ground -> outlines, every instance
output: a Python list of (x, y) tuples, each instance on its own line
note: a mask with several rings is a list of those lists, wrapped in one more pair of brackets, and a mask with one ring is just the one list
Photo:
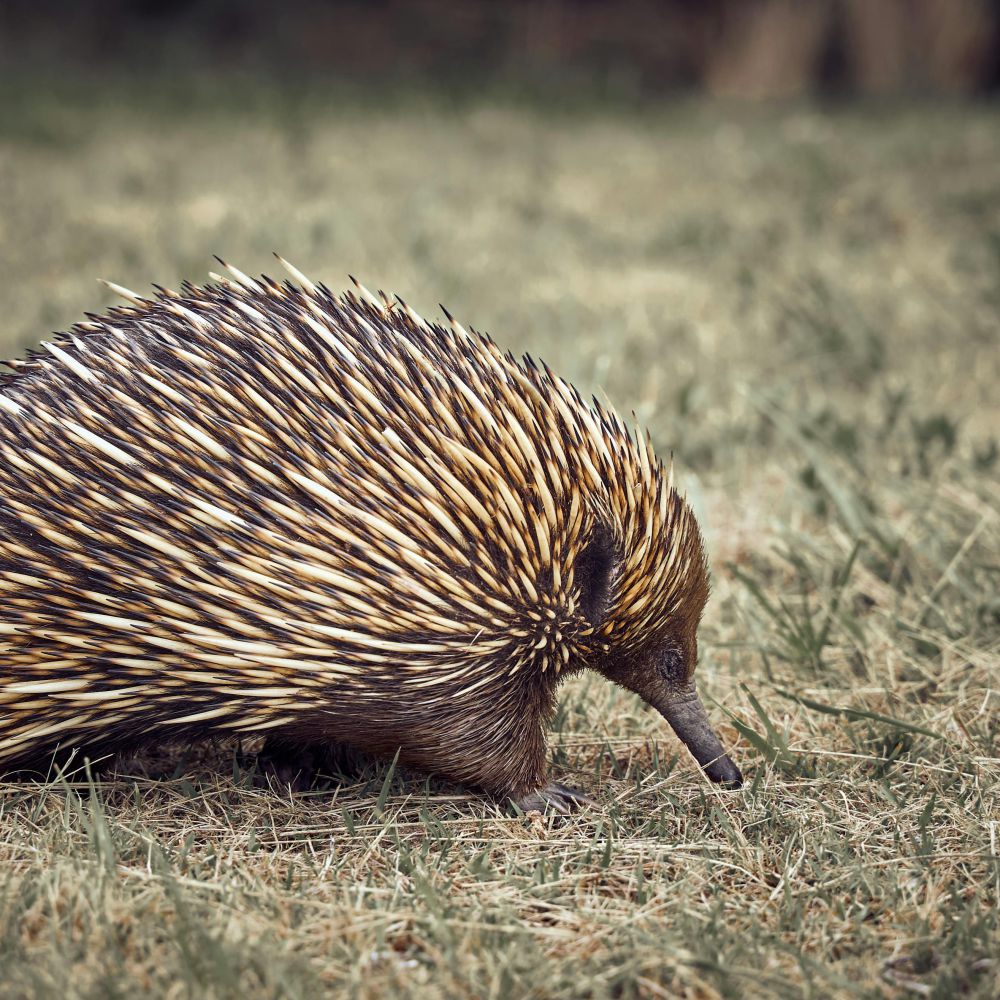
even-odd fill
[(35, 81), (9, 86), (0, 120), (0, 348), (9, 355), (113, 301), (98, 276), (138, 289), (204, 279), (216, 252), (249, 272), (278, 271), (272, 249), (337, 290), (351, 273), (438, 317), (438, 303), (515, 351), (528, 351), (645, 424), (702, 517), (712, 553), (713, 594), (702, 630), (699, 686), (748, 784), (737, 794), (711, 787), (658, 717), (596, 676), (566, 685), (551, 734), (554, 776), (587, 789), (597, 804), (571, 818), (515, 817), (465, 790), (379, 764), (333, 790), (293, 795), (255, 789), (231, 746), (150, 754), (90, 783), (0, 784), (0, 987), (3, 997), (314, 997), (335, 989), (354, 997), (786, 997), (997, 996), (1000, 991), (1000, 397), (1000, 109), (984, 105), (746, 109), (688, 102), (648, 107), (547, 107), (503, 96), (362, 98), (346, 89), (281, 92), (259, 85), (149, 89), (131, 83), (59, 85)]

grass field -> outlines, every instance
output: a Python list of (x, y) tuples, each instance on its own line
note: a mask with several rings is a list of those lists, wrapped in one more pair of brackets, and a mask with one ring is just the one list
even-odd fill
[(715, 586), (702, 631), (701, 691), (749, 782), (736, 794), (709, 785), (658, 716), (595, 676), (566, 685), (550, 741), (555, 776), (583, 786), (599, 804), (571, 818), (515, 817), (462, 789), (379, 765), (334, 790), (291, 796), (254, 788), (229, 746), (149, 754), (91, 784), (0, 784), (0, 997), (312, 997), (336, 990), (355, 997), (996, 997), (1000, 995), (1000, 116), (997, 107), (741, 110), (690, 103), (658, 109), (545, 108), (508, 100), (388, 99), (360, 102), (343, 92), (283, 99), (259, 90), (154, 95), (92, 85), (66, 90), (11, 85), (0, 118), (0, 348), (9, 355), (111, 302), (97, 276), (139, 289), (205, 278), (216, 252), (249, 272), (274, 271), (273, 249), (336, 290), (353, 274), (437, 317), (437, 302), (515, 351), (530, 350), (588, 391), (600, 390), (647, 425), (704, 519)]

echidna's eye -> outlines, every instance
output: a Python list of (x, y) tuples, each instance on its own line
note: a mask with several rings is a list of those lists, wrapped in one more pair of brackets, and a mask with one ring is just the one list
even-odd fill
[(686, 678), (686, 672), (683, 654), (678, 646), (671, 644), (662, 649), (656, 660), (656, 666), (659, 673), (667, 680), (673, 683), (682, 683)]
[(596, 526), (576, 562), (575, 577), (580, 595), (580, 610), (595, 629), (603, 622), (607, 614), (612, 576), (616, 560), (616, 553), (611, 533), (602, 525)]

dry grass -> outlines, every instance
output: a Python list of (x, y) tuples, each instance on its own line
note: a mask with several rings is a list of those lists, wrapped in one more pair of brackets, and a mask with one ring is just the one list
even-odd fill
[(452, 107), (428, 98), (357, 107), (341, 92), (288, 101), (262, 91), (150, 104), (121, 87), (61, 93), (11, 86), (0, 126), (0, 239), (5, 348), (12, 351), (108, 302), (97, 275), (134, 287), (201, 278), (216, 251), (248, 270), (269, 268), (272, 248), (337, 288), (349, 271), (433, 314), (439, 301), (515, 350), (532, 350), (588, 390), (600, 386), (650, 427), (662, 452), (673, 448), (711, 537), (716, 591), (703, 630), (702, 687), (750, 783), (735, 795), (708, 786), (664, 727), (634, 699), (594, 678), (567, 685), (552, 736), (555, 772), (587, 787), (600, 805), (571, 819), (514, 818), (462, 790), (374, 764), (357, 782), (295, 798), (255, 790), (231, 748), (150, 756), (109, 781), (0, 786), (0, 993), (5, 997), (313, 997), (335, 988), (355, 997), (996, 996), (1000, 990), (1000, 529), (997, 442), (1000, 310), (1000, 125), (995, 109), (927, 108), (827, 115), (807, 108), (736, 116), (702, 104), (642, 113), (609, 108), (558, 112), (484, 100)]

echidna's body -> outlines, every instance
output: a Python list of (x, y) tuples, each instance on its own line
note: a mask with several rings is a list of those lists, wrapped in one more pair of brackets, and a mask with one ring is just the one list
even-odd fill
[(211, 734), (270, 734), (279, 746), (346, 744), (379, 753), (530, 803), (545, 795), (544, 725), (559, 678), (588, 665), (638, 692), (662, 711), (716, 779), (739, 780), (693, 697), (695, 632), (709, 586), (697, 523), (648, 447), (606, 409), (585, 403), (571, 386), (526, 358), (521, 364), (480, 335), (428, 325), (400, 302), (379, 301), (365, 292), (336, 297), (302, 279), (302, 289), (233, 272), (238, 280), (140, 300), (60, 336), (0, 380), (0, 773), (43, 761), (58, 748), (80, 747), (89, 757), (145, 742), (173, 742)]

